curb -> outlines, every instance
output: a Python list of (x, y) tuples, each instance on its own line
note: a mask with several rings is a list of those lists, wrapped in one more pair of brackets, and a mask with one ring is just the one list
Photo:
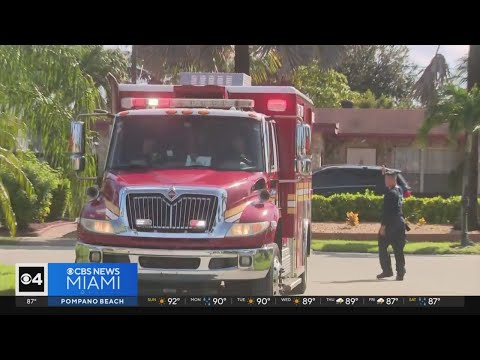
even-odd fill
[(16, 238), (12, 239), (6, 238), (0, 238), (0, 246), (24, 247), (25, 246), (29, 247), (30, 246), (53, 246), (51, 247), (60, 246), (75, 246), (77, 239), (67, 239), (45, 238), (40, 238), (25, 237), (21, 238)]
[[(377, 240), (377, 234), (371, 233), (318, 233), (312, 232), (312, 239), (315, 240), (357, 240), (361, 241), (372, 240)], [(453, 242), (460, 241), (461, 234), (453, 234), (450, 233), (446, 234), (407, 234), (407, 241), (412, 242)], [(474, 242), (480, 242), (480, 234), (469, 234), (469, 239)]]
[(45, 227), (40, 230), (41, 231), (35, 232), (40, 237), (42, 233), (43, 233), (51, 229), (58, 227), (67, 225), (76, 224), (76, 222), (68, 221), (60, 221), (57, 223), (55, 223)]

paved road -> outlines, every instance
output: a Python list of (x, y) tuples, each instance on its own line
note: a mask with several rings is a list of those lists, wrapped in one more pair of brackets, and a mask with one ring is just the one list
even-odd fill
[[(308, 266), (309, 271), (307, 295), (327, 296), (332, 295), (371, 296), (448, 295), (480, 295), (480, 256), (474, 255), (407, 255), (406, 259), (407, 267), (407, 273), (403, 282), (394, 281), (394, 277), (388, 280), (376, 280), (375, 275), (380, 271), (376, 254), (328, 253), (312, 254)], [(69, 262), (74, 261), (73, 247), (63, 247), (41, 246), (24, 247), (0, 246), (0, 263), (13, 264), (17, 262)]]

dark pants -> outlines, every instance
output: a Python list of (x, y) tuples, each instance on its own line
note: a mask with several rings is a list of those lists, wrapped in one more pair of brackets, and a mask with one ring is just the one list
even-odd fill
[(405, 263), (404, 250), (406, 237), (404, 228), (394, 226), (386, 229), (386, 236), (380, 236), (378, 240), (379, 253), (379, 257), (381, 268), (384, 273), (393, 273), (390, 255), (387, 250), (389, 245), (392, 245), (393, 250), (395, 258), (396, 266), (396, 271), (398, 275), (404, 275), (406, 272), (405, 267)]

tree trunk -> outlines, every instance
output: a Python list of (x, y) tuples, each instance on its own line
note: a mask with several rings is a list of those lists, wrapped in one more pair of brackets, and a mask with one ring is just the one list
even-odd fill
[[(469, 229), (478, 229), (478, 184), (478, 153), (479, 137), (477, 133), (473, 135), (472, 142), (472, 152), (470, 158), (471, 164), (470, 162), (469, 185), (469, 189), (468, 193), (470, 206), (469, 211), (469, 220), (468, 218)], [(474, 87), (474, 85), (480, 86), (480, 45), (470, 45), (468, 60), (467, 90), (469, 90)]]
[(132, 45), (131, 62), (131, 79), (133, 84), (136, 84), (137, 80), (137, 49), (136, 45)]
[(470, 245), (469, 244), (468, 232), (470, 227), (468, 218), (469, 212), (474, 206), (471, 206), (469, 194), (469, 190), (471, 189), (471, 183), (469, 183), (469, 176), (471, 172), (472, 138), (472, 133), (467, 131), (465, 139), (465, 156), (464, 160), (466, 165), (463, 170), (462, 185), (463, 189), (462, 194), (461, 219), (462, 234), (461, 239), (461, 245), (464, 246)]
[(249, 45), (235, 45), (235, 55), (234, 59), (235, 67), (235, 73), (244, 73), (248, 75), (250, 75), (250, 60)]

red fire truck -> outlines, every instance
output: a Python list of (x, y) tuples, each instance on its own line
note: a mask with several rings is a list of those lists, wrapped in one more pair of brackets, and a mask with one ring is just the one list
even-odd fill
[[(100, 188), (97, 192), (90, 190), (90, 200), (82, 209), (78, 225), (77, 262), (127, 262), (138, 263), (139, 280), (166, 289), (208, 287), (236, 291), (236, 295), (279, 295), (285, 293), (304, 293), (307, 285), (307, 259), (310, 249), (311, 199), (311, 125), (314, 121), (313, 102), (295, 88), (286, 86), (251, 86), (249, 77), (243, 74), (219, 74), (182, 73), (180, 85), (126, 84), (114, 83), (108, 152)], [(85, 168), (85, 123), (78, 117), (71, 125), (71, 157), (73, 169), (79, 172)]]

